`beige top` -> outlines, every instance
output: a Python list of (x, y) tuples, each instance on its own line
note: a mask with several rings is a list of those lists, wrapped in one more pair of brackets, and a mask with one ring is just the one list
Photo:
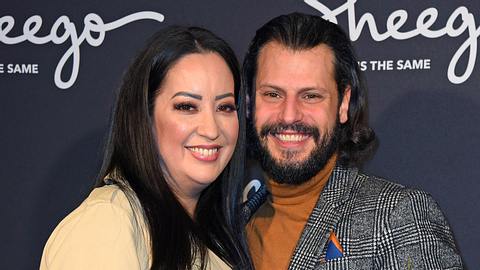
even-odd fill
[[(108, 269), (124, 270), (149, 269), (151, 261), (151, 253), (148, 244), (148, 234), (142, 217), (134, 214), (138, 212), (133, 210), (124, 192), (114, 185), (109, 185), (94, 189), (86, 200), (63, 220), (58, 225), (48, 240), (44, 249), (41, 261), (40, 270), (72, 269)], [(209, 257), (207, 269), (232, 269), (209, 249)]]

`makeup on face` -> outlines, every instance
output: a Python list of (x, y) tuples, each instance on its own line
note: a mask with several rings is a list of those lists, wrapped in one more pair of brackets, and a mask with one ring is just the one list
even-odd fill
[(197, 53), (184, 56), (173, 65), (167, 73), (155, 101), (154, 108), (154, 126), (159, 152), (165, 164), (167, 180), (178, 197), (195, 197), (218, 177), (227, 165), (234, 151), (238, 135), (238, 122), (234, 91), (234, 83), (233, 76), (228, 66), (221, 56), (215, 53)]

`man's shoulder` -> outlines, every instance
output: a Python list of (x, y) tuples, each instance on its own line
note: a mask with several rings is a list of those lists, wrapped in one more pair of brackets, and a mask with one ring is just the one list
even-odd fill
[[(354, 185), (349, 199), (339, 210), (342, 214), (341, 222), (337, 224), (339, 241), (343, 243), (345, 248), (349, 250), (349, 257), (362, 257), (367, 246), (376, 247), (370, 251), (372, 256), (377, 258), (383, 267), (390, 268), (391, 265), (401, 265), (412, 264), (412, 269), (423, 266), (429, 269), (443, 265), (442, 269), (461, 269), (462, 262), (450, 227), (438, 204), (429, 193), (415, 188), (410, 188), (384, 178), (363, 173), (359, 173), (353, 181)], [(418, 258), (415, 262), (412, 258)]]
[(405, 186), (395, 181), (374, 175), (362, 172), (359, 172), (354, 181), (352, 188), (352, 198), (358, 202), (361, 201), (375, 201), (379, 205), (386, 205), (394, 208), (399, 201), (400, 201), (424, 197), (425, 198), (431, 197), (430, 193), (414, 188)]
[(394, 181), (388, 180), (384, 178), (364, 173), (358, 173), (353, 182), (349, 200), (344, 206), (346, 215), (351, 215), (356, 218), (357, 215), (362, 216), (369, 213), (377, 218), (384, 218), (395, 224), (403, 224), (406, 222), (411, 222), (421, 216), (427, 218), (431, 221), (439, 224), (446, 225), (446, 220), (438, 204), (429, 193), (419, 189), (404, 186)]
[[(414, 206), (420, 204), (436, 204), (430, 194), (418, 189), (407, 187), (394, 181), (368, 173), (362, 172), (357, 168), (350, 168), (339, 166), (335, 167), (330, 180), (321, 195), (332, 199), (334, 203), (347, 204), (345, 211), (354, 213), (371, 211), (375, 212), (382, 211), (387, 218), (395, 209), (401, 209), (409, 205)], [(243, 213), (246, 220), (264, 203), (268, 195), (268, 191), (264, 182), (260, 179), (251, 179), (245, 186), (243, 196)]]

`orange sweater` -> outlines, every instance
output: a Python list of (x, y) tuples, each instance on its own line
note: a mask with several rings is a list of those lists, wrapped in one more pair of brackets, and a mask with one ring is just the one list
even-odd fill
[(317, 175), (307, 182), (297, 186), (293, 185), (279, 184), (269, 179), (265, 182), (270, 193), (265, 204), (260, 207), (246, 227), (247, 234), (247, 238), (255, 267), (256, 270), (271, 269), (287, 269), (292, 255), (306, 223), (319, 197), (332, 172), (338, 156), (333, 155), (325, 166)]

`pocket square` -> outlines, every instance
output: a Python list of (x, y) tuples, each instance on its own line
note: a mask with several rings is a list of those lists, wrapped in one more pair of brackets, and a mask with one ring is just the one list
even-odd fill
[(330, 260), (343, 257), (343, 252), (344, 254), (343, 248), (340, 244), (334, 232), (332, 231), (330, 235), (327, 243), (327, 247), (325, 259)]

